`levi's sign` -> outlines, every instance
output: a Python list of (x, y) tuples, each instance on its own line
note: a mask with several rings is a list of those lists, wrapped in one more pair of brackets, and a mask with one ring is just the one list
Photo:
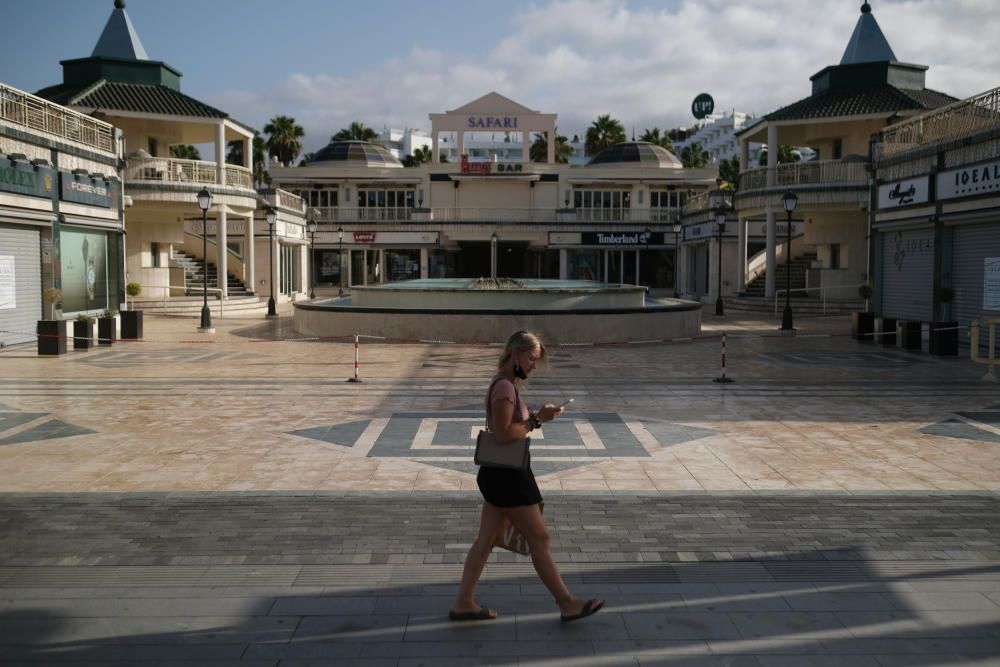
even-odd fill
[(929, 199), (929, 177), (925, 176), (920, 178), (904, 180), (879, 186), (878, 193), (878, 209), (889, 209), (914, 204), (926, 203)]
[(355, 231), (353, 233), (354, 243), (374, 243), (376, 238), (376, 232), (361, 232)]

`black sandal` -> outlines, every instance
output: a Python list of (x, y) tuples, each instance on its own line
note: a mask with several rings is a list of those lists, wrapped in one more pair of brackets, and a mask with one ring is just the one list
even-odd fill
[(585, 600), (585, 602), (580, 612), (572, 615), (561, 615), (561, 622), (565, 623), (581, 619), (594, 614), (604, 606), (605, 602), (604, 600), (592, 599)]

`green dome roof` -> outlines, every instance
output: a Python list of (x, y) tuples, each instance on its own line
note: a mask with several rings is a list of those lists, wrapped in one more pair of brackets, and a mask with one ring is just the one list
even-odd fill
[(660, 168), (679, 169), (683, 166), (680, 160), (670, 152), (662, 147), (652, 143), (639, 141), (635, 142), (623, 142), (609, 147), (599, 152), (588, 162), (587, 166), (611, 166)]
[(401, 162), (395, 157), (382, 145), (358, 140), (332, 142), (319, 151), (315, 155), (307, 164), (316, 165), (323, 163), (338, 163), (342, 166), (403, 168)]

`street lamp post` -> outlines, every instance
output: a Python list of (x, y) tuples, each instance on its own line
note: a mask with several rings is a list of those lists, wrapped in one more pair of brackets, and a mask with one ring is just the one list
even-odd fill
[(782, 203), (787, 215), (787, 229), (785, 255), (786, 253), (786, 297), (782, 320), (781, 331), (794, 331), (792, 310), (790, 305), (791, 247), (792, 214), (797, 205), (797, 195), (791, 190), (785, 192), (782, 198)]
[(203, 187), (197, 195), (198, 206), (202, 209), (203, 217), (202, 236), (203, 234), (203, 305), (201, 313), (201, 320), (199, 330), (205, 332), (210, 332), (214, 331), (212, 326), (210, 310), (207, 304), (207, 211), (211, 207), (213, 199), (211, 194), (207, 187)]
[(310, 234), (310, 260), (309, 264), (310, 270), (310, 299), (315, 299), (315, 283), (316, 279), (315, 268), (315, 235), (318, 226), (315, 217), (314, 211), (311, 208), (308, 215), (308, 230)]
[(677, 219), (672, 226), (672, 230), (675, 235), (674, 271), (674, 298), (680, 298), (679, 287), (679, 255), (680, 251), (679, 244), (679, 237), (682, 230), (682, 225)]
[(498, 236), (495, 231), (491, 235), (490, 239), (491, 247), (491, 278), (495, 280), (497, 276), (497, 248)]
[(343, 248), (343, 241), (344, 231), (342, 227), (338, 227), (337, 231), (338, 235), (339, 248), (338, 253), (338, 281), (339, 285), (338, 294), (339, 298), (343, 296), (343, 280), (344, 266), (342, 250)]
[(266, 317), (271, 318), (277, 317), (274, 294), (275, 294), (274, 285), (274, 256), (273, 252), (274, 230), (277, 214), (273, 207), (267, 206), (265, 210), (265, 218), (267, 222), (269, 230), (269, 246), (270, 296), (268, 302), (268, 309)]
[(724, 306), (722, 296), (722, 236), (725, 230), (726, 218), (726, 208), (720, 207), (716, 210), (717, 240), (718, 247), (717, 262), (717, 298), (715, 308), (715, 316), (724, 316)]

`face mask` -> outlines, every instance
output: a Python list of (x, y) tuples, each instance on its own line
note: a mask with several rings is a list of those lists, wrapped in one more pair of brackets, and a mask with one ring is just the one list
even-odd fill
[(513, 367), (513, 371), (516, 377), (522, 380), (527, 380), (527, 375), (523, 368), (519, 365), (516, 359), (515, 359)]

